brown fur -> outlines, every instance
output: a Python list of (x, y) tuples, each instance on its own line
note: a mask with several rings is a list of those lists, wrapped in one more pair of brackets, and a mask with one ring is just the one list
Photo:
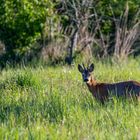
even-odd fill
[[(112, 89), (114, 92), (115, 88), (114, 90), (115, 86), (117, 91), (118, 91), (117, 86), (117, 84), (120, 84), (120, 87), (124, 87), (123, 86), (126, 85), (124, 88), (125, 90), (126, 91), (122, 92), (123, 94), (118, 93), (118, 95), (126, 98), (127, 97), (134, 97), (138, 98), (139, 101), (140, 99), (140, 83), (135, 81), (124, 81), (124, 82), (109, 84), (111, 83), (99, 83), (91, 77), (89, 78), (90, 80), (86, 83), (87, 85), (89, 90), (95, 98), (96, 99), (102, 103), (104, 103), (104, 101), (108, 100), (109, 96), (110, 93), (108, 92), (111, 92)], [(137, 89), (139, 87), (138, 91), (134, 90), (136, 89), (131, 89), (134, 87), (136, 86)], [(133, 92), (131, 95), (130, 91)], [(128, 89), (129, 91), (127, 91), (127, 87)]]
[(90, 77), (90, 81), (86, 83), (88, 87), (89, 90), (95, 98), (96, 99), (102, 102), (103, 104), (104, 102), (104, 101), (108, 99), (108, 92), (106, 87), (104, 83), (98, 83), (94, 80), (91, 78)]
[[(95, 98), (96, 99), (102, 103), (104, 103), (107, 99), (108, 101), (110, 93), (113, 94), (118, 97), (136, 97), (139, 101), (140, 99), (140, 83), (136, 81), (126, 81), (115, 83), (99, 83), (91, 76), (91, 72), (89, 72), (90, 66), (88, 69), (84, 68), (83, 70), (78, 68), (81, 73), (86, 73), (87, 77), (85, 76), (87, 79), (86, 83), (88, 87), (89, 90)], [(93, 70), (95, 68), (91, 68), (93, 72)]]

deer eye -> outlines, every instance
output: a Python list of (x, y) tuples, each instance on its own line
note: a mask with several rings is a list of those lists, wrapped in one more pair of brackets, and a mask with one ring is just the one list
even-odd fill
[(85, 76), (85, 73), (82, 73), (82, 76)]

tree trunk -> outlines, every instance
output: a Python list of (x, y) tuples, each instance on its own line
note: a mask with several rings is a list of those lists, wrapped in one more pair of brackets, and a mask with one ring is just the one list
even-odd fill
[(70, 38), (70, 41), (68, 47), (68, 54), (65, 60), (67, 64), (68, 63), (70, 65), (71, 65), (73, 61), (73, 57), (74, 49), (75, 48), (77, 44), (78, 34), (78, 28), (76, 28), (72, 34)]

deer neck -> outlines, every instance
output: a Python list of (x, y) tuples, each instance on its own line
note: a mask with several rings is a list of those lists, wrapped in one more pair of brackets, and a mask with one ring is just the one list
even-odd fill
[(92, 76), (88, 79), (90, 80), (86, 83), (88, 87), (92, 87), (92, 88), (96, 86), (97, 84), (97, 82)]
[(89, 90), (93, 95), (94, 96), (96, 96), (96, 92), (97, 94), (96, 89), (97, 83), (95, 79), (91, 76), (88, 82), (86, 83)]

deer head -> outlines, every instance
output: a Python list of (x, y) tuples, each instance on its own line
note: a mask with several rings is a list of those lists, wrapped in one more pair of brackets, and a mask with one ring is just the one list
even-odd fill
[(82, 67), (79, 63), (78, 65), (78, 69), (79, 71), (82, 75), (83, 80), (84, 82), (88, 82), (90, 78), (91, 74), (91, 73), (94, 69), (94, 64), (92, 63), (91, 65), (86, 68), (84, 65), (84, 63)]

